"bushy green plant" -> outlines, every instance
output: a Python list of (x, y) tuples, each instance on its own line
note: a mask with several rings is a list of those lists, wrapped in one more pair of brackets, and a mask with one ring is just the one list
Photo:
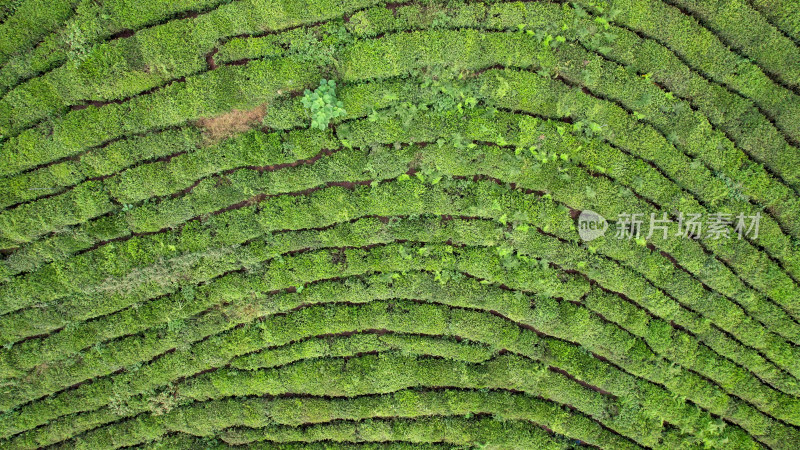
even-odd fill
[(336, 86), (335, 81), (322, 79), (318, 88), (312, 92), (306, 88), (302, 101), (303, 106), (311, 112), (311, 127), (322, 130), (326, 129), (331, 119), (345, 116), (346, 112), (343, 107), (343, 103), (336, 98)]
[(76, 22), (71, 22), (67, 25), (66, 32), (66, 42), (69, 46), (69, 50), (67, 54), (67, 60), (81, 62), (85, 60), (91, 48), (87, 41), (87, 38), (80, 26), (80, 24)]

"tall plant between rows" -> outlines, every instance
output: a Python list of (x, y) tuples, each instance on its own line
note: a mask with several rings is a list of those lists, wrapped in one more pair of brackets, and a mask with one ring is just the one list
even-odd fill
[(303, 96), (302, 101), (303, 106), (310, 111), (311, 119), (311, 123), (310, 127), (322, 130), (326, 128), (332, 119), (345, 116), (346, 112), (343, 107), (343, 103), (336, 98), (336, 84), (334, 80), (329, 80), (322, 79), (318, 88), (313, 91), (306, 89)]

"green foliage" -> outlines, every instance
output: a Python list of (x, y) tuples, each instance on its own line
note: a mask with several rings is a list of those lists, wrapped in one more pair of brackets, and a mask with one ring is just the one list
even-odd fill
[[(798, 448), (800, 419), (800, 196), (800, 109), (796, 16), (787, 1), (583, 0), (572, 2), (429, 2), (385, 5), (367, 1), (220, 0), (86, 1), (0, 1), (0, 251), (0, 448), (109, 448), (345, 447), (384, 448), (484, 447), (563, 448)], [(758, 239), (614, 239), (621, 211), (674, 218), (677, 213), (762, 214)], [(579, 212), (587, 209), (609, 218), (611, 232), (588, 243), (577, 234)], [(202, 130), (212, 120), (236, 131), (224, 140), (212, 143)], [(246, 131), (231, 122), (246, 116)]]
[(67, 25), (65, 42), (69, 49), (67, 56), (67, 60), (76, 64), (83, 62), (87, 58), (90, 48), (85, 35), (78, 22), (73, 21)]
[(306, 88), (302, 101), (303, 106), (309, 111), (311, 118), (311, 128), (325, 130), (332, 119), (346, 116), (346, 112), (343, 107), (343, 103), (336, 98), (336, 84), (334, 80), (320, 80), (320, 86), (312, 92)]

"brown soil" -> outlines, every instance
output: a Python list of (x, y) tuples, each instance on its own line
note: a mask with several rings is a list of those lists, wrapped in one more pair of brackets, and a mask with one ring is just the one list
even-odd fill
[(201, 118), (196, 123), (205, 130), (206, 143), (211, 144), (239, 133), (242, 133), (260, 124), (266, 113), (267, 107), (265, 103), (251, 110), (233, 110), (212, 118)]

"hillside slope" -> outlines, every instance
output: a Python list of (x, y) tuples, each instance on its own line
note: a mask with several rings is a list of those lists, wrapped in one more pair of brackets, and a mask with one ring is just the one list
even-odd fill
[(215, 448), (242, 446), (257, 448), (800, 449), (800, 13), (790, 0), (618, 0), (377, 3), (367, 0), (49, 0), (0, 0), (0, 449)]

